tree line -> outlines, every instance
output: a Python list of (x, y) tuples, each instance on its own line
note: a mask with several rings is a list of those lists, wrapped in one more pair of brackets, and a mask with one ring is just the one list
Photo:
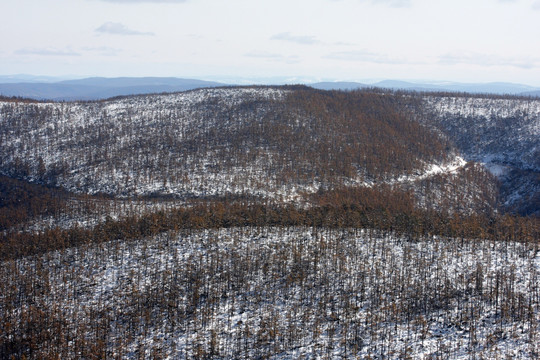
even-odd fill
[(90, 229), (75, 226), (69, 229), (54, 228), (35, 233), (25, 232), (4, 232), (0, 238), (0, 259), (11, 259), (84, 244), (99, 243), (118, 239), (131, 240), (156, 235), (164, 232), (185, 229), (232, 228), (230, 227), (305, 226), (319, 228), (371, 228), (403, 235), (418, 239), (436, 235), (453, 238), (486, 239), (509, 241), (537, 242), (540, 237), (540, 220), (536, 217), (521, 217), (508, 214), (502, 215), (493, 214), (489, 215), (479, 214), (465, 215), (457, 213), (447, 214), (438, 211), (416, 209), (412, 194), (384, 186), (380, 188), (367, 188), (321, 191), (314, 195), (315, 205), (303, 208), (292, 205), (263, 204), (250, 201), (232, 200), (193, 201), (190, 206), (140, 215), (135, 215), (116, 220), (110, 218)]

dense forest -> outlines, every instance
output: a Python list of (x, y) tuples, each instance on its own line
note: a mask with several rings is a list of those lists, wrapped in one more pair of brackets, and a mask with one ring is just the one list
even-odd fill
[(94, 102), (41, 102), (16, 98), (0, 98), (0, 358), (60, 359), (73, 358), (227, 358), (450, 358), (454, 359), (511, 357), (536, 359), (540, 354), (540, 248), (538, 133), (540, 126), (540, 100), (521, 98), (365, 90), (344, 92), (316, 90), (301, 86), (200, 89), (181, 93), (124, 97)]
[(304, 227), (241, 227), (168, 232), (134, 241), (115, 240), (99, 244), (83, 245), (41, 255), (3, 262), (0, 272), (1, 325), (0, 352), (4, 357), (55, 358), (226, 358), (230, 359), (314, 357), (321, 358), (477, 358), (498, 358), (502, 355), (534, 359), (538, 357), (540, 296), (538, 242), (515, 242), (500, 240), (472, 240), (435, 237), (414, 240), (388, 232), (356, 229)]

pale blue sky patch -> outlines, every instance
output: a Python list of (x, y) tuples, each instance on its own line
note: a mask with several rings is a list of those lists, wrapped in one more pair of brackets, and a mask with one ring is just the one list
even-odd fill
[[(369, 3), (375, 5), (382, 5), (397, 8), (404, 8), (409, 7), (412, 5), (411, 0), (355, 0), (353, 1)], [(337, 2), (344, 1), (342, 0), (331, 0), (329, 1)]]
[(333, 59), (349, 61), (358, 62), (364, 62), (380, 64), (402, 64), (411, 63), (413, 62), (406, 59), (401, 58), (393, 57), (387, 54), (380, 53), (376, 53), (365, 50), (358, 50), (354, 51), (345, 51), (332, 53), (325, 56), (329, 59)]
[(451, 65), (462, 64), (489, 67), (495, 66), (502, 67), (513, 67), (525, 69), (533, 69), (540, 66), (540, 59), (524, 58), (501, 57), (496, 55), (472, 53), (454, 53), (452, 54), (446, 54), (441, 56), (439, 60), (442, 63)]
[(184, 3), (189, 0), (90, 0), (93, 1), (100, 1), (112, 3), (125, 4), (148, 3), (158, 4), (161, 3)]
[(290, 64), (295, 64), (300, 62), (300, 58), (295, 55), (286, 55), (275, 53), (270, 53), (263, 51), (253, 51), (245, 54), (246, 57), (262, 59)]
[(540, 86), (540, 49), (537, 45), (540, 32), (539, 12), (531, 9), (540, 7), (540, 0), (455, 0), (449, 1), (413, 0), (132, 0), (1, 0), (0, 34), (10, 34), (2, 37), (0, 60), (0, 75), (26, 73), (61, 77), (67, 73), (84, 76), (172, 76), (188, 78), (292, 78), (333, 79), (343, 81), (361, 81), (372, 78), (417, 79), (469, 82), (514, 82)]
[(83, 50), (87, 52), (98, 54), (104, 56), (117, 56), (121, 54), (122, 50), (110, 47), (103, 46), (101, 47), (85, 47), (81, 50)]

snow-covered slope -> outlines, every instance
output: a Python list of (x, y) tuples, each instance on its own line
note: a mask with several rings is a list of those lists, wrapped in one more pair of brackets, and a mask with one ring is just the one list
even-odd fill
[(504, 358), (537, 359), (540, 349), (540, 330), (538, 322), (540, 308), (539, 287), (540, 256), (532, 243), (431, 238), (413, 241), (373, 231), (340, 229), (273, 228), (208, 230), (165, 235), (133, 242), (115, 241), (96, 246), (63, 250), (0, 264), (0, 301), (14, 306), (0, 307), (0, 353), (24, 349), (34, 343), (33, 358), (45, 358), (51, 354), (64, 358), (86, 357), (134, 359), (141, 358), (183, 359), (204, 358), (237, 359), (358, 358), (401, 359), (499, 359)]
[(350, 185), (371, 185), (379, 183), (404, 184), (454, 171), (465, 164), (455, 153), (445, 152), (445, 145), (439, 142), (438, 136), (400, 114), (393, 108), (392, 99), (378, 94), (360, 93), (354, 94), (318, 92), (307, 88), (248, 87), (205, 89), (173, 94), (129, 97), (98, 102), (79, 102), (71, 103), (7, 101), (0, 103), (0, 171), (10, 176), (60, 186), (72, 192), (93, 194), (100, 193), (116, 196), (172, 196), (180, 198), (246, 195), (278, 201), (301, 201), (304, 196), (323, 188)]
[[(496, 180), (479, 172), (489, 170), (499, 178), (502, 202), (506, 207), (525, 213), (537, 213), (540, 209), (540, 146), (540, 100), (481, 96), (413, 95), (362, 92), (340, 93), (293, 87), (233, 87), (195, 90), (181, 93), (129, 97), (97, 102), (51, 103), (5, 101), (0, 103), (0, 172), (13, 177), (60, 186), (72, 192), (92, 194), (101, 193), (117, 197), (140, 196), (170, 196), (182, 198), (240, 195), (277, 201), (300, 202), (311, 192), (343, 186), (369, 186), (385, 183), (412, 189), (423, 207), (487, 209), (496, 205)], [(485, 164), (485, 170), (467, 166), (465, 160)], [(403, 98), (412, 99), (416, 107), (403, 108)], [(428, 127), (420, 126), (415, 119)]]
[[(25, 222), (6, 222), (0, 243), (0, 305), (0, 358), (220, 358), (224, 359), (363, 358), (538, 359), (540, 296), (537, 219), (496, 215), (499, 176), (507, 205), (538, 212), (538, 122), (540, 105), (533, 101), (518, 99), (369, 92), (329, 92), (297, 87), (209, 88), (176, 94), (128, 97), (97, 102), (51, 103), (6, 99), (0, 103), (0, 173), (8, 175), (0, 200), (9, 205), (1, 220), (20, 211)], [(16, 203), (26, 191), (30, 200), (49, 195), (37, 209)], [(82, 195), (61, 192), (11, 178), (60, 186)]]
[[(225, 171), (214, 171), (224, 165), (216, 163), (213, 152), (227, 149), (196, 149), (197, 157), (182, 154), (178, 145), (196, 141), (199, 135), (209, 129), (217, 131), (226, 125), (230, 128), (239, 128), (243, 126), (241, 117), (229, 119), (229, 124), (222, 124), (222, 115), (233, 107), (254, 101), (280, 100), (287, 93), (282, 90), (267, 88), (238, 88), (234, 89), (209, 89), (166, 95), (132, 97), (101, 102), (77, 103), (37, 103), (21, 107), (11, 103), (2, 103), (4, 114), (0, 120), (7, 133), (6, 141), (2, 143), (2, 165), (12, 164), (11, 172), (35, 181), (53, 182), (73, 192), (102, 193), (117, 195), (134, 195), (167, 194), (198, 196), (240, 192), (248, 184), (252, 185), (253, 192), (258, 193), (256, 184), (252, 184), (264, 166), (264, 161), (255, 162), (251, 168), (237, 169), (233, 166)], [(235, 182), (234, 177), (242, 175), (242, 181)], [(203, 144), (187, 144), (198, 147)], [(22, 127), (18, 121), (26, 122)]]

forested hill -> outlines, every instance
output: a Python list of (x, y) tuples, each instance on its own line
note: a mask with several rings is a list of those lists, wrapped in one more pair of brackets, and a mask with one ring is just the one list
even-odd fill
[[(515, 139), (506, 134), (520, 134), (527, 127), (528, 140), (513, 148), (513, 158), (534, 159), (535, 137), (538, 133), (538, 101), (529, 100), (529, 113), (511, 112), (521, 120), (517, 129), (508, 121), (493, 129), (488, 126), (485, 119), (471, 112), (477, 102), (468, 103), (466, 97), (451, 103), (466, 112), (450, 112), (449, 97), (376, 91), (322, 91), (300, 86), (289, 87), (236, 87), (203, 89), (171, 94), (135, 96), (92, 102), (39, 102), (4, 99), (0, 104), (0, 170), (2, 174), (31, 182), (58, 186), (75, 193), (100, 194), (123, 198), (136, 196), (171, 197), (183, 199), (238, 196), (280, 203), (302, 204), (312, 201), (312, 194), (357, 187), (391, 186), (413, 194), (419, 207), (464, 212), (492, 212), (498, 207), (497, 179), (480, 166), (465, 162), (460, 156), (477, 162), (483, 159), (479, 154), (495, 157), (480, 146), (479, 135), (491, 143), (497, 139)], [(508, 108), (522, 109), (519, 99), (485, 104), (493, 111), (503, 112)], [(465, 127), (471, 130), (477, 120), (485, 131), (474, 136), (459, 130), (464, 119), (470, 122)], [(531, 203), (525, 200), (527, 213), (538, 211), (533, 195)], [(538, 190), (538, 179), (531, 178), (533, 193)], [(514, 206), (516, 202), (505, 199), (500, 203)], [(518, 196), (503, 187), (504, 195)], [(500, 150), (508, 153), (506, 146)]]
[(200, 90), (176, 94), (130, 97), (99, 102), (69, 103), (41, 103), (3, 102), (1, 110), (2, 131), (1, 168), (5, 174), (32, 181), (61, 186), (73, 192), (104, 193), (116, 196), (147, 195), (205, 196), (246, 193), (269, 197), (280, 194), (286, 197), (294, 196), (301, 191), (348, 184), (372, 183), (422, 173), (433, 163), (444, 163), (452, 160), (445, 141), (398, 110), (392, 97), (371, 93), (322, 92), (304, 88), (223, 88)]
[(221, 359), (348, 358), (539, 359), (540, 345), (540, 217), (510, 214), (538, 214), (540, 101), (531, 99), (366, 90), (343, 92), (295, 86), (210, 88), (170, 94), (134, 96), (87, 102), (48, 102), (0, 98), (0, 359), (142, 358)]

